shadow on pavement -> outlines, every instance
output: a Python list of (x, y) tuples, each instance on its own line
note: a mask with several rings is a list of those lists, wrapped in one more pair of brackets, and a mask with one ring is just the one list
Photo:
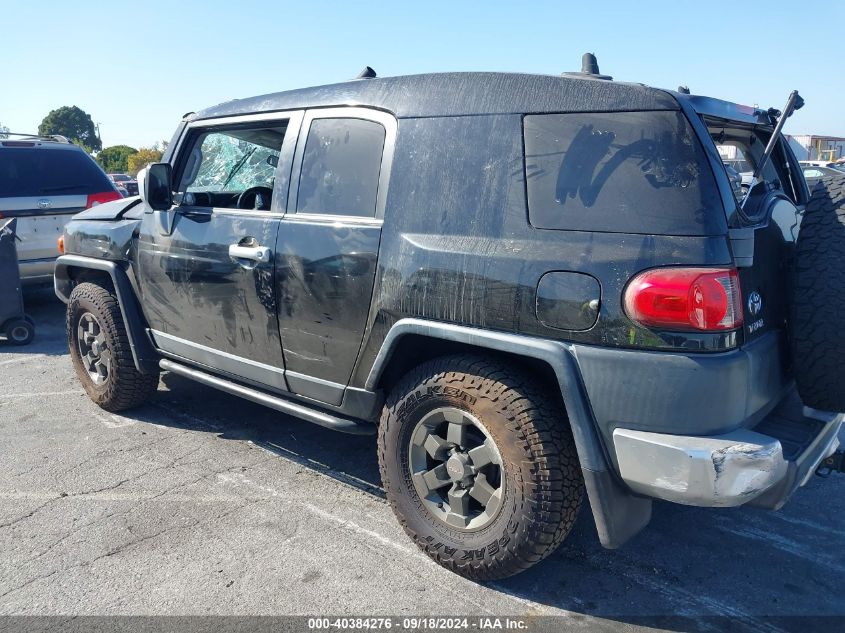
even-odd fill
[[(575, 613), (609, 619), (615, 627), (622, 623), (680, 630), (795, 630), (792, 620), (771, 620), (771, 616), (842, 616), (845, 612), (840, 590), (845, 567), (845, 477), (813, 480), (779, 513), (750, 509), (703, 509), (656, 502), (652, 524), (620, 550), (610, 551), (600, 547), (586, 499), (575, 528), (559, 549), (544, 561), (519, 576), (487, 585), (498, 591)], [(383, 499), (377, 464), (374, 437), (344, 435), (303, 422), (171, 374), (166, 374), (154, 403), (123, 415), (164, 426), (213, 433), (224, 439), (250, 441), (280, 456)], [(27, 312), (36, 319), (36, 340), (28, 347), (0, 346), (0, 363), (5, 353), (65, 354), (64, 305), (48, 290), (26, 295)], [(808, 621), (799, 621), (798, 630), (813, 628)]]
[[(632, 624), (680, 630), (780, 630), (793, 628), (789, 621), (761, 620), (758, 616), (839, 615), (845, 613), (845, 606), (838, 596), (845, 565), (845, 529), (836, 518), (845, 515), (845, 478), (813, 479), (784, 510), (774, 513), (751, 508), (703, 509), (656, 502), (652, 524), (619, 551), (604, 550), (599, 543), (586, 499), (572, 533), (552, 556), (523, 574), (489, 584), (494, 590), (570, 611)], [(178, 419), (178, 427), (218, 433), (223, 439), (248, 440), (308, 468), (383, 499), (375, 451), (375, 438), (345, 435), (302, 422), (167, 373), (162, 383), (170, 390), (158, 392), (159, 404)], [(158, 424), (175, 425), (157, 418), (153, 410), (149, 420)]]

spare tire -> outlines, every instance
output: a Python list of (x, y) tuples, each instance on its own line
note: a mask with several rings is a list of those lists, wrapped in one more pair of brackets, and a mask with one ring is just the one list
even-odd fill
[(791, 306), (790, 334), (793, 363), (798, 391), (805, 405), (827, 411), (845, 411), (845, 274), (845, 174), (823, 178), (814, 188), (802, 220), (796, 246), (796, 255)]

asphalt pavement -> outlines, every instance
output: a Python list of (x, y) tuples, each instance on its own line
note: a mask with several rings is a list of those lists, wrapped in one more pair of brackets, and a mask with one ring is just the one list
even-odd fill
[(156, 398), (144, 407), (117, 416), (98, 409), (85, 395), (70, 364), (64, 330), (64, 307), (48, 290), (27, 295), (27, 309), (37, 323), (36, 341), (24, 348), (0, 342), (0, 614), (113, 615), (274, 615), (291, 614), (564, 616), (571, 626), (618, 630), (648, 625), (655, 628), (721, 630), (727, 621), (747, 630), (778, 631), (783, 625), (764, 616), (845, 615), (840, 589), (845, 572), (845, 475), (814, 479), (779, 513), (746, 508), (714, 510), (656, 503), (651, 526), (618, 551), (601, 548), (586, 503), (571, 535), (555, 554), (519, 577), (493, 583), (476, 584), (440, 568), (417, 550), (396, 522), (380, 488), (374, 438), (341, 435), (164, 373)]

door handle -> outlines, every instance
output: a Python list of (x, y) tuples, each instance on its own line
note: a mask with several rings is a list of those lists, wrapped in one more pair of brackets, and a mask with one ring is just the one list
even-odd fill
[(228, 249), (229, 256), (234, 259), (246, 259), (261, 263), (269, 263), (271, 255), (271, 249), (261, 246), (244, 246), (237, 244), (231, 244)]

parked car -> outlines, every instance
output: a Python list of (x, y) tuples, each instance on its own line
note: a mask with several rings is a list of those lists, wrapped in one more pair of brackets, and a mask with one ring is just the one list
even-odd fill
[(728, 159), (723, 161), (727, 168), (731, 168), (737, 172), (740, 180), (740, 196), (744, 196), (748, 191), (752, 183), (753, 175), (753, 167), (746, 159)]
[(0, 217), (17, 217), (18, 255), (22, 284), (29, 285), (52, 282), (53, 266), (58, 253), (56, 241), (73, 214), (99, 204), (119, 199), (120, 195), (102, 170), (86, 152), (63, 137), (40, 137), (33, 135), (11, 134), (12, 138), (0, 139)]
[[(454, 73), (378, 78), (236, 100), (184, 117), (162, 160), (142, 171), (139, 198), (111, 203), (78, 215), (67, 227), (55, 277), (56, 292), (66, 303), (70, 354), (79, 379), (92, 400), (108, 411), (124, 410), (151, 400), (162, 369), (341, 432), (376, 434), (381, 477), (388, 501), (409, 537), (439, 564), (475, 580), (516, 574), (546, 557), (569, 534), (586, 493), (601, 543), (618, 548), (649, 523), (653, 499), (710, 507), (750, 505), (779, 509), (827, 457), (834, 459), (845, 406), (845, 372), (835, 370), (845, 355), (845, 276), (826, 272), (840, 270), (845, 240), (823, 226), (844, 220), (841, 180), (832, 199), (810, 198), (797, 161), (778, 131), (797, 101), (795, 92), (780, 122), (769, 112), (603, 77), (589, 54), (581, 72), (562, 76), (492, 73)], [(712, 138), (738, 143), (762, 175), (739, 208)], [(780, 160), (763, 151), (771, 138)], [(783, 284), (795, 261), (794, 284)]]
[(808, 165), (802, 164), (802, 168), (803, 174), (809, 188), (812, 190), (816, 184), (826, 177), (831, 177), (841, 175), (845, 172), (831, 167)]
[(727, 173), (733, 191), (738, 200), (744, 196), (745, 192), (743, 188), (743, 176), (733, 167), (725, 162), (724, 167)]
[(799, 161), (802, 168), (813, 167), (821, 167), (829, 169), (833, 169), (843, 173), (845, 173), (845, 163), (841, 162), (821, 161)]
[(753, 168), (751, 164), (747, 161), (743, 159), (725, 159), (723, 162), (728, 166), (732, 168), (739, 173), (753, 172)]
[(124, 189), (122, 190), (126, 191), (128, 196), (133, 196), (138, 195), (138, 185), (137, 180), (126, 174), (120, 173), (110, 173), (108, 176), (119, 190)]
[(799, 162), (801, 166), (817, 166), (833, 168), (838, 164), (834, 161), (812, 160), (804, 160)]

